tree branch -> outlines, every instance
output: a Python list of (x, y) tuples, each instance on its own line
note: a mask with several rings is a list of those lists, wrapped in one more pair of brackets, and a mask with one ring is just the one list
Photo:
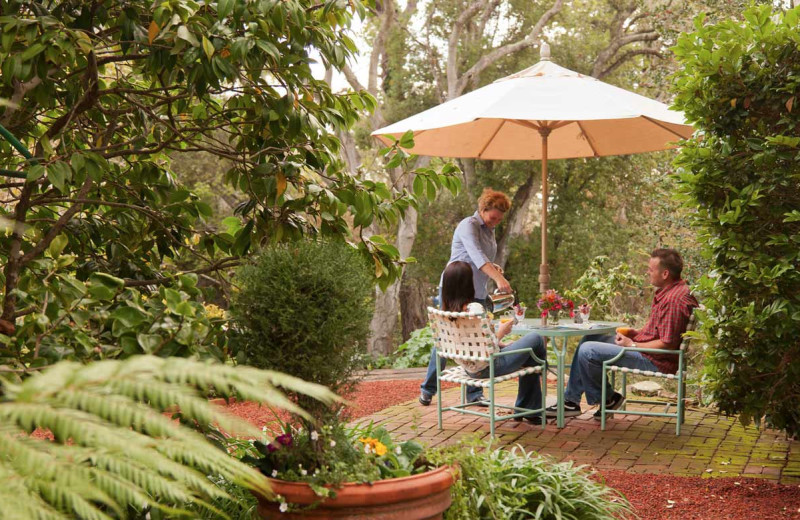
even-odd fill
[[(56, 236), (58, 236), (69, 221), (82, 207), (82, 203), (77, 202), (61, 215), (57, 221), (50, 229), (44, 237), (29, 251), (21, 257), (20, 264), (23, 266), (35, 258), (47, 248)], [(88, 175), (78, 194), (78, 199), (85, 197), (94, 182)]]
[(611, 65), (605, 69), (595, 77), (598, 79), (602, 79), (631, 58), (638, 55), (651, 55), (663, 59), (665, 54), (655, 49), (645, 48), (647, 49), (638, 49), (626, 51)]
[(241, 261), (240, 257), (226, 257), (207, 267), (186, 271), (170, 276), (161, 277), (148, 280), (135, 280), (129, 279), (125, 281), (125, 287), (138, 287), (150, 285), (159, 285), (171, 282), (177, 277), (184, 274), (203, 274), (233, 267), (240, 265)]
[[(551, 8), (543, 14), (525, 38), (519, 41), (499, 47), (484, 55), (458, 79), (456, 81), (452, 89), (448, 88), (449, 99), (453, 99), (462, 93), (472, 78), (479, 74), (488, 67), (503, 57), (533, 45), (539, 41), (542, 30), (563, 7), (564, 0), (556, 0)], [(448, 83), (450, 83), (450, 61), (448, 58)]]

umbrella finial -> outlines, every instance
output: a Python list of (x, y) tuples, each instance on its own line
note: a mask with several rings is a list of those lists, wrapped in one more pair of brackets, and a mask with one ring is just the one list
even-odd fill
[(544, 41), (542, 41), (540, 45), (540, 60), (543, 61), (550, 61), (550, 47), (548, 43)]

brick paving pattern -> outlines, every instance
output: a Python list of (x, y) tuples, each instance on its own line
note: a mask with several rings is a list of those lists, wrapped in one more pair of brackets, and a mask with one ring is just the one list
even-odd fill
[[(565, 428), (560, 430), (549, 420), (545, 430), (538, 426), (510, 421), (496, 422), (496, 437), (499, 444), (521, 446), (553, 457), (559, 461), (571, 460), (600, 470), (611, 469), (639, 473), (710, 477), (744, 477), (763, 478), (786, 484), (800, 484), (800, 441), (789, 441), (783, 433), (753, 426), (743, 427), (737, 419), (721, 416), (708, 409), (688, 408), (681, 435), (676, 437), (674, 419), (639, 416), (616, 416), (608, 419), (606, 432), (600, 429), (600, 422), (593, 419), (594, 407), (590, 408), (583, 402), (583, 415), (567, 419)], [(438, 430), (436, 398), (430, 407), (423, 407), (415, 400), (391, 407), (357, 421), (361, 423), (374, 422), (383, 426), (401, 440), (415, 439), (431, 447), (451, 444), (469, 436), (489, 439), (489, 419), (451, 412), (443, 413), (443, 430)], [(509, 381), (496, 386), (497, 403), (513, 405), (517, 381)], [(443, 391), (444, 405), (455, 404), (459, 399), (459, 388), (453, 388)], [(656, 409), (656, 406), (632, 404), (629, 409)], [(554, 403), (555, 388), (548, 388), (548, 404)]]

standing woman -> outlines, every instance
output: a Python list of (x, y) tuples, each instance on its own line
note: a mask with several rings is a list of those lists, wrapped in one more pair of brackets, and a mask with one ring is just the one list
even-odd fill
[[(500, 292), (512, 292), (511, 286), (504, 276), (503, 271), (499, 266), (493, 263), (497, 252), (497, 244), (495, 236), (495, 228), (502, 220), (511, 205), (510, 199), (502, 192), (485, 188), (478, 201), (478, 210), (472, 215), (462, 220), (455, 229), (451, 247), (451, 255), (447, 265), (457, 261), (468, 263), (472, 270), (474, 290), (474, 301), (484, 304), (488, 296), (487, 283), (492, 278)], [(422, 405), (428, 406), (436, 392), (436, 356), (433, 348), (426, 376), (422, 384), (419, 400)], [(470, 387), (467, 396), (468, 402), (486, 406), (481, 388)], [(441, 368), (443, 371), (447, 360), (441, 359)], [(440, 278), (440, 288), (443, 283)]]

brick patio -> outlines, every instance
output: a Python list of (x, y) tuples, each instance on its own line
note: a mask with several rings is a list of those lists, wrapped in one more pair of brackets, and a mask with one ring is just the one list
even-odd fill
[[(601, 431), (599, 422), (592, 418), (594, 410), (583, 402), (584, 415), (567, 419), (565, 428), (560, 430), (550, 421), (545, 428), (507, 420), (496, 424), (496, 440), (503, 445), (519, 444), (526, 449), (549, 455), (560, 461), (570, 460), (599, 469), (623, 470), (627, 472), (709, 477), (746, 477), (763, 478), (786, 484), (800, 484), (800, 442), (788, 440), (780, 431), (760, 430), (751, 425), (745, 429), (735, 418), (726, 418), (706, 409), (688, 408), (681, 436), (675, 437), (675, 420), (637, 416), (617, 416), (608, 421), (606, 431)], [(431, 447), (450, 444), (468, 436), (489, 437), (489, 419), (451, 412), (443, 413), (443, 430), (438, 430), (435, 398), (431, 406), (423, 407), (415, 400), (391, 407), (357, 421), (363, 423), (372, 421), (383, 426), (399, 439), (415, 439)], [(499, 403), (512, 405), (516, 394), (516, 381), (509, 381), (496, 386)], [(443, 392), (445, 405), (457, 402), (460, 390), (453, 388)], [(548, 404), (555, 402), (555, 388), (548, 388)], [(651, 405), (629, 405), (631, 409), (646, 409)]]

